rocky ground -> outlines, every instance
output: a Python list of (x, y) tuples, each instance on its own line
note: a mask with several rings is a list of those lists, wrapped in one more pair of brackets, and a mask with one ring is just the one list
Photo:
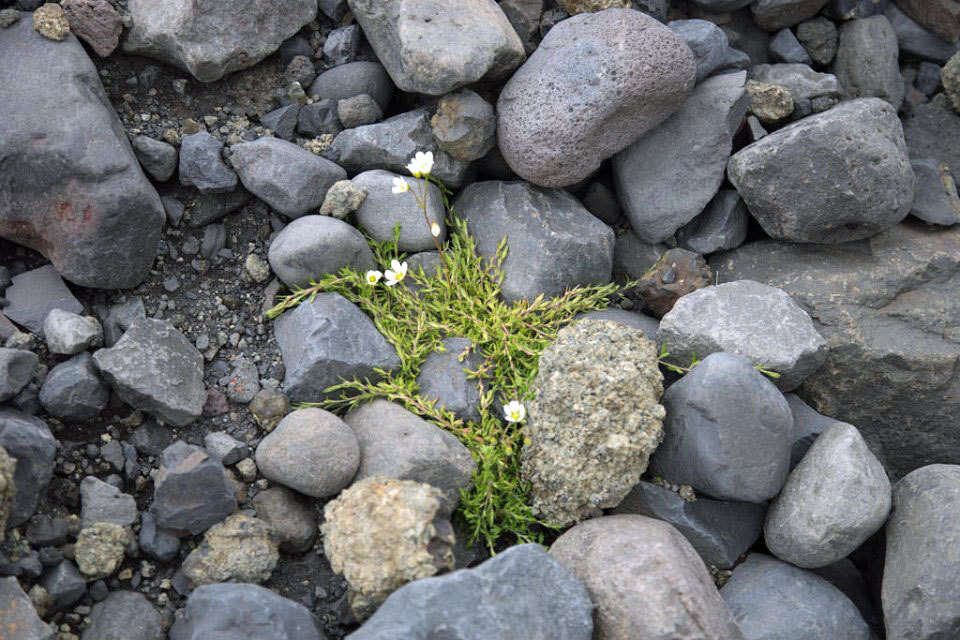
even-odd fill
[[(311, 0), (197, 0), (0, 0), (0, 640), (198, 640), (216, 635), (284, 640), (422, 638), (897, 640), (960, 638), (960, 434), (960, 203), (955, 182), (960, 166), (960, 10), (954, 0)], [(453, 233), (435, 186), (426, 212), (393, 190), (415, 154), (424, 153), (484, 257), (509, 238), (501, 297), (508, 302), (558, 296), (573, 286), (635, 281), (616, 305), (568, 325), (540, 356), (538, 377), (520, 406), (494, 399), (505, 420), (520, 420), (525, 441), (516, 463), (548, 547), (500, 541), (496, 556), (467, 543), (457, 501), (482, 469), (461, 439), (395, 402), (378, 399), (340, 415), (294, 404), (323, 400), (337, 380), (401, 369), (397, 350), (360, 308), (337, 293), (323, 293), (271, 321), (265, 315), (279, 294), (339, 269), (380, 270), (368, 241), (397, 240), (410, 265), (438, 265), (435, 243)], [(463, 370), (484, 360), (468, 339), (452, 335), (423, 363), (418, 388), (464, 421), (480, 418), (481, 393)]]

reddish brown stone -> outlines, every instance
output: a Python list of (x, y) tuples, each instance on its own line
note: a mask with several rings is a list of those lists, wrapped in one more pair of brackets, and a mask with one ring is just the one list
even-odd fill
[(670, 311), (675, 303), (680, 297), (712, 283), (712, 274), (705, 260), (700, 254), (678, 248), (669, 250), (640, 278), (636, 291), (650, 312), (660, 318)]
[(120, 15), (107, 0), (63, 0), (61, 5), (66, 15), (70, 25), (71, 31), (88, 43), (100, 57), (107, 57), (115, 50), (119, 43), (119, 39), (122, 32), (122, 23)]

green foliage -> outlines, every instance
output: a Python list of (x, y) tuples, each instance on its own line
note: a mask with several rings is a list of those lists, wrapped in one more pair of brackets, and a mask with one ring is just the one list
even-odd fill
[[(681, 366), (668, 360), (670, 355), (667, 343), (662, 343), (658, 357), (658, 364), (665, 369), (678, 374), (683, 375), (689, 372), (702, 361), (695, 352), (688, 367)], [(766, 368), (760, 364), (755, 364), (753, 368), (772, 379), (777, 379), (781, 377), (780, 373)]]
[[(350, 379), (327, 389), (336, 393), (334, 399), (306, 404), (340, 412), (381, 397), (394, 402), (456, 435), (471, 452), (478, 465), (472, 486), (461, 492), (460, 513), (467, 524), (473, 541), (481, 539), (492, 551), (503, 543), (541, 541), (544, 524), (535, 518), (529, 506), (528, 488), (521, 478), (519, 453), (523, 442), (522, 426), (504, 422), (495, 399), (529, 401), (541, 351), (553, 341), (558, 330), (580, 313), (605, 308), (621, 288), (616, 285), (577, 287), (555, 298), (505, 303), (500, 296), (507, 245), (502, 241), (493, 260), (478, 257), (474, 239), (467, 233), (466, 224), (451, 212), (447, 221), (451, 234), (442, 254), (442, 264), (435, 276), (411, 270), (404, 282), (393, 287), (366, 284), (363, 274), (344, 267), (339, 273), (322, 276), (309, 287), (292, 292), (267, 313), (271, 319), (321, 292), (335, 291), (361, 308), (396, 349), (402, 365), (393, 372), (379, 371), (380, 381)], [(420, 395), (416, 380), (423, 361), (431, 352), (442, 349), (441, 340), (449, 337), (468, 337), (485, 361), (482, 367), (467, 374), (484, 383), (479, 422), (464, 421)], [(404, 259), (397, 249), (397, 233), (392, 242), (371, 242), (377, 265), (388, 265), (393, 258)]]

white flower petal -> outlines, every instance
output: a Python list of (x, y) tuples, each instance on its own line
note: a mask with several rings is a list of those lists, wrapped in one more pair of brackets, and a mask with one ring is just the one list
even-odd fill
[(439, 237), (441, 233), (441, 229), (439, 225), (435, 222), (434, 221), (431, 225), (431, 234), (435, 237)]
[(375, 270), (371, 270), (365, 273), (365, 278), (368, 284), (375, 284), (379, 282), (383, 275), (380, 271)]
[(409, 184), (405, 179), (398, 177), (394, 177), (392, 183), (392, 193), (397, 194), (404, 193), (409, 191)]
[[(395, 273), (401, 271), (401, 266), (400, 262), (396, 259), (392, 259), (394, 260), (391, 260), (391, 270)], [(392, 271), (387, 271), (388, 275)]]

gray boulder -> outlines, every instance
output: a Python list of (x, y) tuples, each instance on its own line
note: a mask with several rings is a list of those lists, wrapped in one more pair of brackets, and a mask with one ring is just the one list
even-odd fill
[(939, 63), (945, 63), (958, 49), (957, 45), (949, 43), (918, 24), (899, 9), (895, 3), (891, 2), (887, 6), (884, 12), (896, 34), (900, 52)]
[(337, 106), (337, 115), (343, 127), (348, 129), (377, 122), (383, 118), (383, 113), (376, 100), (367, 94), (361, 94), (356, 96), (338, 101)]
[(451, 638), (502, 638), (521, 637), (531, 640), (591, 640), (593, 628), (590, 599), (582, 583), (536, 544), (525, 544), (512, 547), (472, 569), (466, 569), (443, 576), (421, 579), (402, 587), (389, 596), (372, 617), (358, 630), (348, 636), (352, 640), (390, 640), (401, 637), (407, 640), (427, 640), (447, 635)]
[(2, 31), (0, 59), (19, 62), (0, 66), (0, 86), (20, 88), (16, 91), (4, 91), (0, 100), (0, 154), (4, 167), (4, 178), (0, 188), (0, 236), (41, 252), (62, 276), (82, 286), (101, 288), (130, 288), (142, 282), (152, 265), (163, 226), (164, 214), (160, 199), (142, 172), (121, 125), (100, 82), (98, 71), (73, 35), (58, 43), (37, 34), (29, 19), (23, 19)]
[(165, 321), (153, 319), (142, 319), (133, 324), (113, 347), (99, 350), (92, 357), (102, 376), (111, 386), (120, 398), (136, 409), (150, 413), (175, 426), (186, 426), (200, 416), (206, 397), (203, 379), (203, 357), (184, 335)]
[(679, 247), (704, 255), (718, 251), (733, 249), (741, 245), (746, 238), (749, 218), (748, 212), (745, 204), (736, 191), (732, 189), (721, 189), (707, 205), (705, 209), (688, 223), (676, 231), (676, 240)]
[(360, 26), (356, 24), (342, 26), (331, 31), (323, 45), (323, 55), (334, 66), (350, 63), (356, 59), (363, 36)]
[(582, 313), (573, 320), (605, 320), (619, 323), (642, 332), (647, 339), (656, 342), (656, 336), (659, 320), (639, 312), (613, 308), (609, 308)]
[(946, 99), (940, 101), (935, 98), (931, 103), (917, 105), (904, 115), (903, 122), (904, 135), (909, 153), (911, 158), (931, 158), (950, 167), (952, 171), (960, 171), (960, 147), (951, 142), (956, 136), (960, 136), (960, 115), (954, 112)]
[(341, 100), (364, 94), (372, 96), (384, 112), (388, 109), (394, 90), (393, 83), (382, 65), (377, 62), (365, 61), (358, 61), (336, 66), (319, 75), (310, 87), (308, 93), (325, 100), (331, 100), (334, 107)]
[(868, 442), (881, 445), (888, 470), (895, 479), (922, 465), (960, 459), (960, 435), (956, 431), (954, 418), (960, 410), (960, 384), (953, 373), (960, 349), (948, 328), (960, 324), (960, 311), (944, 301), (951, 300), (960, 282), (960, 228), (933, 231), (921, 225), (901, 224), (867, 241), (834, 247), (764, 241), (748, 244), (712, 260), (721, 282), (747, 278), (781, 288), (813, 317), (816, 329), (826, 340), (829, 348), (823, 368), (809, 376), (798, 393), (820, 413), (857, 426)]
[(312, 501), (283, 486), (277, 486), (258, 493), (252, 501), (257, 517), (268, 525), (279, 544), (279, 549), (286, 553), (301, 554), (312, 548), (317, 536), (317, 523)]
[(164, 617), (143, 594), (131, 591), (112, 591), (102, 602), (94, 604), (90, 617), (90, 624), (83, 633), (81, 640), (166, 640), (166, 625)]
[(312, 0), (292, 0), (279, 12), (270, 0), (244, 0), (226, 5), (213, 0), (181, 1), (171, 5), (162, 5), (149, 0), (130, 0), (128, 7), (133, 24), (123, 44), (124, 52), (155, 58), (186, 70), (202, 82), (212, 82), (228, 74), (254, 65), (278, 49), (282, 43), (316, 17), (317, 3)]
[(96, 318), (88, 316), (82, 316), (55, 307), (48, 313), (44, 321), (43, 332), (49, 351), (54, 354), (63, 355), (74, 355), (83, 351), (92, 346), (101, 346), (103, 339), (103, 330)]
[(327, 191), (334, 183), (347, 177), (345, 170), (336, 164), (312, 153), (295, 144), (276, 138), (265, 137), (252, 142), (239, 144), (231, 147), (231, 160), (244, 186), (252, 193), (269, 204), (272, 208), (289, 217), (299, 217), (322, 204)]
[[(204, 447), (209, 455), (226, 466), (231, 465), (246, 457), (249, 453), (249, 447), (223, 431), (207, 433), (204, 437)], [(248, 404), (252, 398), (252, 396), (243, 403)]]
[(5, 315), (31, 332), (42, 335), (44, 322), (49, 313), (56, 308), (77, 314), (83, 312), (83, 306), (66, 286), (63, 280), (52, 265), (44, 266), (21, 273), (12, 278), (12, 283), (6, 290), (4, 294), (9, 304), (4, 310)]
[(898, 59), (899, 52), (896, 34), (887, 18), (881, 15), (846, 22), (841, 29), (835, 63), (833, 69), (848, 97), (876, 97), (886, 100), (898, 111), (904, 98), (904, 80), (901, 74)]
[(0, 407), (0, 445), (9, 455), (17, 460), (14, 475), (14, 484), (17, 490), (7, 517), (6, 528), (16, 527), (27, 521), (36, 509), (40, 499), (45, 493), (53, 474), (57, 443), (46, 423), (39, 419), (9, 408)]
[(286, 226), (273, 240), (268, 251), (268, 259), (273, 272), (288, 286), (307, 286), (310, 281), (329, 273), (336, 273), (345, 266), (360, 271), (374, 268), (373, 254), (363, 235), (353, 227), (343, 221), (327, 216), (309, 215), (298, 218)]
[(949, 226), (960, 222), (960, 203), (954, 178), (947, 163), (930, 158), (911, 158), (911, 164), (917, 177), (917, 184), (910, 214), (930, 224)]
[(727, 35), (719, 26), (706, 20), (696, 19), (688, 20), (673, 20), (666, 25), (685, 41), (694, 54), (696, 63), (696, 82), (698, 83), (718, 71), (733, 69), (742, 69), (750, 66), (750, 57), (743, 52), (730, 47)]
[(39, 394), (39, 401), (47, 412), (59, 418), (72, 421), (85, 421), (97, 416), (108, 404), (110, 397), (110, 388), (100, 377), (90, 354), (83, 353), (53, 367), (45, 378)]
[(82, 528), (86, 529), (101, 521), (126, 526), (131, 526), (136, 522), (138, 514), (136, 503), (133, 496), (123, 493), (116, 487), (100, 480), (94, 476), (87, 476), (80, 482), (80, 489), (82, 509)]
[(752, 503), (714, 500), (699, 496), (690, 502), (673, 491), (641, 480), (630, 492), (619, 505), (611, 511), (615, 514), (633, 514), (646, 516), (667, 522), (681, 532), (708, 566), (723, 569), (730, 569), (736, 564), (741, 554), (745, 553), (760, 537), (766, 505)]
[(251, 640), (325, 640), (324, 636), (317, 621), (307, 608), (300, 604), (257, 585), (223, 583), (202, 586), (193, 591), (187, 600), (183, 617), (177, 620), (170, 630), (169, 640), (210, 640), (218, 635), (226, 637), (241, 637)]
[(792, 26), (816, 15), (828, 0), (758, 0), (750, 6), (754, 20), (759, 27), (770, 32), (776, 32), (783, 28)]
[(453, 337), (442, 341), (443, 351), (435, 351), (428, 355), (421, 366), (417, 381), (420, 394), (424, 397), (435, 401), (439, 407), (450, 411), (463, 420), (480, 421), (479, 409), (481, 392), (480, 379), (468, 377), (467, 370), (476, 371), (483, 365), (484, 359), (469, 339)]
[(223, 143), (205, 131), (200, 132), (182, 137), (179, 160), (179, 179), (182, 185), (194, 186), (203, 193), (224, 193), (233, 191), (237, 184), (237, 176), (231, 168), (227, 166), (222, 157)]
[(329, 151), (330, 156), (352, 173), (376, 169), (383, 169), (407, 175), (406, 166), (417, 151), (431, 151), (435, 155), (432, 176), (439, 179), (451, 188), (459, 187), (465, 178), (469, 165), (459, 161), (440, 149), (433, 137), (429, 112), (425, 107), (394, 116), (376, 124), (366, 125), (343, 131), (335, 138)]
[(960, 465), (934, 464), (917, 469), (900, 480), (894, 488), (892, 514), (886, 530), (886, 557), (882, 588), (882, 603), (888, 638), (928, 640), (953, 637), (960, 629), (960, 586), (955, 579), (960, 566), (960, 551), (954, 543), (960, 533), (956, 512), (960, 504)]
[(164, 182), (170, 179), (177, 167), (178, 161), (178, 152), (176, 148), (168, 143), (143, 135), (137, 135), (132, 142), (132, 146), (137, 158), (144, 169), (153, 179), (159, 182)]
[(722, 351), (744, 355), (753, 363), (781, 374), (774, 382), (782, 391), (790, 391), (798, 387), (806, 377), (819, 369), (826, 357), (826, 342), (816, 329), (809, 315), (783, 291), (754, 281), (743, 280), (703, 288), (680, 298), (669, 313), (662, 318), (658, 332), (658, 342), (667, 346), (672, 361), (685, 367), (695, 356), (702, 358), (712, 353)]
[(836, 25), (830, 19), (820, 16), (803, 22), (796, 26), (796, 37), (806, 51), (813, 62), (819, 65), (827, 65), (833, 61), (837, 48), (838, 34)]
[(496, 117), (493, 106), (474, 92), (466, 88), (445, 96), (438, 102), (436, 114), (431, 118), (433, 135), (439, 147), (454, 158), (463, 162), (471, 162), (485, 156), (496, 144)]
[(237, 505), (232, 486), (227, 479), (224, 467), (200, 448), (178, 440), (164, 450), (161, 459), (159, 470), (154, 479), (154, 492), (151, 510), (157, 527), (168, 530), (182, 537), (200, 534), (223, 519), (235, 510)]
[(304, 105), (299, 109), (297, 119), (297, 132), (305, 136), (318, 137), (324, 134), (337, 134), (344, 129), (338, 118), (337, 111), (337, 102), (329, 99), (320, 99), (310, 104)]
[(769, 49), (772, 57), (776, 62), (810, 64), (813, 62), (809, 55), (792, 31), (788, 28), (783, 28), (769, 41)]
[(177, 556), (180, 546), (180, 542), (174, 531), (157, 527), (155, 516), (147, 510), (141, 516), (141, 526), (138, 538), (138, 548), (149, 557), (163, 563), (169, 562)]
[(523, 182), (488, 181), (471, 184), (460, 193), (454, 204), (456, 211), (467, 223), (469, 232), (476, 240), (478, 253), (487, 258), (493, 258), (502, 239), (506, 236), (509, 253), (503, 265), (504, 277), (502, 296), (509, 302), (524, 299), (531, 300), (541, 293), (546, 297), (556, 296), (577, 285), (604, 284), (610, 281), (612, 268), (614, 237), (611, 230), (582, 207), (578, 201), (564, 191), (538, 188)]
[(14, 398), (31, 380), (34, 370), (39, 362), (38, 356), (31, 351), (20, 349), (4, 348), (0, 347), (0, 402)]
[(869, 450), (856, 428), (837, 421), (818, 437), (800, 463), (790, 474), (780, 494), (770, 505), (764, 526), (765, 541), (768, 548), (777, 557), (799, 567), (812, 568), (825, 566), (849, 555), (879, 529), (886, 520), (891, 506), (890, 483), (882, 466)]
[(667, 417), (664, 424), (664, 440), (651, 459), (650, 470), (670, 482), (689, 485), (714, 498), (759, 503), (776, 496), (787, 478), (792, 442), (792, 416), (787, 402), (771, 382), (752, 367), (748, 358), (728, 353), (714, 353), (703, 360), (680, 380), (669, 387), (662, 398)]
[(262, 439), (256, 450), (255, 459), (260, 473), (269, 480), (288, 487), (308, 496), (320, 498), (336, 495), (351, 482), (357, 472), (360, 461), (360, 447), (354, 431), (342, 420), (333, 414), (319, 408), (307, 408), (293, 411), (281, 420), (274, 430)]
[(695, 81), (696, 71), (693, 53), (680, 37), (651, 17), (634, 10), (612, 9), (595, 13), (584, 13), (563, 21), (550, 30), (541, 45), (505, 85), (497, 103), (499, 148), (508, 165), (521, 177), (544, 187), (563, 187), (583, 180), (596, 170), (602, 161), (624, 148), (679, 109)]
[(470, 452), (452, 434), (424, 420), (397, 404), (380, 399), (361, 406), (348, 413), (344, 420), (354, 432), (359, 443), (359, 465), (354, 482), (370, 477), (396, 478), (429, 484), (441, 490), (451, 512), (459, 501), (459, 490), (469, 487), (476, 464)]
[(872, 236), (902, 220), (909, 212), (914, 193), (915, 176), (909, 162), (901, 124), (891, 104), (875, 98), (863, 98), (846, 102), (826, 112), (809, 117), (777, 131), (744, 148), (729, 159), (728, 176), (752, 213), (769, 236), (796, 242), (840, 243)]
[(694, 549), (680, 533), (667, 523), (640, 515), (613, 515), (585, 521), (568, 530), (553, 543), (549, 554), (584, 582), (595, 608), (595, 637), (607, 640), (629, 640), (639, 638), (668, 638), (676, 640), (744, 640), (718, 593), (706, 568)]
[[(379, 241), (392, 240), (394, 228), (398, 223), (401, 227), (398, 244), (399, 251), (411, 252), (435, 249), (436, 245), (423, 211), (417, 201), (422, 185), (418, 184), (419, 180), (383, 170), (374, 170), (361, 173), (351, 180), (354, 185), (365, 190), (367, 194), (356, 213), (357, 224), (373, 238)], [(429, 182), (426, 186), (427, 208), (430, 221), (439, 225), (441, 232), (437, 240), (442, 243), (446, 237), (442, 191), (435, 185)], [(393, 194), (392, 181), (403, 176), (412, 189), (407, 193)]]
[(359, 308), (336, 293), (321, 293), (278, 318), (275, 324), (275, 335), (281, 350), (286, 372), (283, 387), (292, 402), (315, 401), (327, 397), (324, 389), (345, 379), (359, 378), (376, 379), (375, 369), (380, 368), (388, 371), (401, 366), (395, 349), (377, 330), (373, 323)]
[(403, 91), (433, 95), (442, 95), (463, 86), (483, 80), (500, 80), (523, 62), (525, 55), (522, 43), (501, 9), (493, 0), (442, 0), (423, 20), (410, 20), (411, 12), (418, 11), (418, 5), (410, 0), (349, 0), (349, 7), (375, 52), (397, 86)]
[(58, 565), (46, 571), (40, 584), (46, 590), (52, 601), (52, 610), (57, 611), (68, 609), (86, 594), (86, 582), (74, 563), (69, 560), (63, 560)]
[(960, 37), (960, 8), (954, 0), (897, 0), (896, 4), (904, 13), (919, 24), (947, 42), (955, 45)]
[(620, 200), (635, 232), (643, 240), (650, 243), (661, 243), (703, 211), (720, 187), (732, 147), (732, 139), (743, 120), (751, 99), (745, 89), (746, 72), (739, 72), (712, 77), (699, 84), (678, 112), (615, 156), (613, 162), (613, 171)]
[(11, 635), (11, 640), (53, 640), (57, 632), (43, 622), (37, 613), (29, 597), (23, 591), (16, 577), (0, 577), (0, 602), (3, 602), (4, 625), (18, 635)]
[(721, 588), (720, 594), (732, 613), (746, 640), (864, 640), (871, 639), (870, 630), (855, 606), (843, 593), (828, 582), (814, 574), (762, 554), (752, 553), (743, 564), (737, 567), (729, 581)]

